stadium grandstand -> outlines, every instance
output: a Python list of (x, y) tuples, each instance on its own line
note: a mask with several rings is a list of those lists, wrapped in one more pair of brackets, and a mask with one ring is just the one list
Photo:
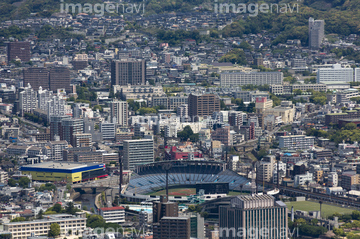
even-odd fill
[(245, 190), (248, 186), (250, 190), (250, 181), (234, 172), (225, 168), (225, 162), (205, 161), (163, 161), (159, 162), (138, 166), (131, 178), (126, 190), (122, 196), (134, 198), (135, 197), (146, 199), (145, 195), (165, 188), (166, 184), (166, 172), (164, 168), (164, 164), (171, 164), (171, 168), (169, 170), (169, 187), (179, 186), (180, 185), (186, 187), (195, 187), (197, 183), (229, 183), (229, 189), (233, 191), (240, 191), (241, 189)]

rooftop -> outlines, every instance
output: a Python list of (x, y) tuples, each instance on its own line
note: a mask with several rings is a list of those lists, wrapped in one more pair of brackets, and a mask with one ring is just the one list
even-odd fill
[(62, 162), (48, 161), (50, 162), (45, 162), (37, 164), (31, 165), (26, 165), (26, 168), (37, 168), (56, 169), (62, 169), (69, 170), (86, 167), (91, 166), (97, 165), (100, 163), (90, 163), (84, 164), (86, 163), (76, 163)]

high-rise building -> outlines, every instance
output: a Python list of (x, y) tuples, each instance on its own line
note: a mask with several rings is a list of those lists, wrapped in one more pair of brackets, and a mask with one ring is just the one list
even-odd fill
[(66, 92), (70, 93), (71, 92), (72, 92), (70, 85), (70, 71), (68, 68), (64, 67), (55, 67), (50, 69), (49, 78), (49, 86), (51, 91), (57, 91), (57, 89), (65, 88)]
[(55, 141), (56, 136), (60, 137), (61, 131), (61, 121), (64, 119), (68, 119), (71, 117), (67, 115), (63, 115), (61, 116), (51, 116), (50, 119), (50, 139), (51, 141)]
[(138, 164), (139, 165), (146, 164), (154, 162), (154, 144), (153, 140), (147, 139), (142, 139), (140, 140), (124, 140), (123, 143), (123, 149), (124, 153), (123, 157), (124, 163), (124, 169), (127, 170), (134, 170)]
[(50, 117), (55, 115), (56, 116), (61, 116), (66, 114), (66, 108), (67, 104), (65, 99), (61, 97), (57, 96), (53, 96), (47, 103), (47, 110), (46, 110), (49, 122), (51, 119)]
[(161, 195), (160, 197), (160, 201), (154, 201), (153, 204), (153, 223), (161, 222), (159, 221), (164, 217), (178, 217), (178, 204), (175, 202), (169, 202), (167, 196), (165, 195)]
[(32, 67), (23, 70), (24, 85), (30, 84), (34, 90), (38, 91), (40, 86), (44, 89), (49, 89), (49, 71), (47, 68), (43, 67)]
[(37, 99), (37, 92), (32, 88), (30, 84), (28, 84), (27, 87), (23, 88), (25, 89), (19, 93), (19, 105), (20, 113), (23, 117), (24, 113), (29, 113), (36, 109), (37, 107), (38, 102)]
[(46, 89), (43, 89), (41, 85), (38, 90), (38, 108), (44, 111), (47, 111), (47, 107), (48, 103), (53, 97), (53, 92)]
[(258, 238), (269, 238), (284, 239), (288, 238), (288, 218), (287, 205), (280, 201), (276, 201), (271, 195), (241, 195), (231, 199), (230, 206), (219, 206), (219, 238), (226, 239), (236, 239), (253, 238), (254, 234)]
[(13, 60), (19, 59), (23, 62), (27, 62), (30, 61), (31, 57), (31, 53), (30, 42), (21, 42), (15, 41), (17, 42), (9, 42), (7, 45), (7, 52), (8, 62), (10, 62)]
[(309, 18), (309, 48), (312, 49), (319, 49), (324, 38), (324, 20), (314, 20), (313, 18)]
[(281, 72), (234, 72), (236, 73), (230, 72), (225, 72), (220, 75), (220, 82), (221, 86), (227, 87), (243, 85), (267, 85), (282, 84), (283, 82), (283, 73)]
[(74, 135), (79, 133), (83, 133), (83, 123), (84, 125), (83, 119), (76, 119), (70, 118), (66, 118), (61, 121), (61, 125), (60, 138), (61, 140), (65, 140), (74, 147), (76, 147), (76, 145), (74, 139)]
[(111, 122), (114, 123), (124, 126), (127, 126), (128, 124), (128, 104), (126, 101), (122, 101), (114, 100), (115, 101), (110, 102), (110, 110)]
[(111, 66), (111, 85), (129, 85), (127, 84), (134, 85), (144, 85), (146, 80), (145, 81), (146, 73), (146, 64), (145, 60), (125, 59), (127, 60), (118, 60), (112, 61)]
[(160, 221), (160, 223), (154, 223), (153, 226), (153, 238), (156, 239), (190, 239), (190, 218), (186, 217), (163, 217)]
[(203, 94), (205, 95), (190, 94), (188, 102), (188, 109), (189, 115), (191, 118), (191, 120), (193, 120), (197, 117), (206, 116), (210, 116), (214, 113), (212, 112), (216, 112), (220, 111), (220, 100), (218, 96), (213, 94)]

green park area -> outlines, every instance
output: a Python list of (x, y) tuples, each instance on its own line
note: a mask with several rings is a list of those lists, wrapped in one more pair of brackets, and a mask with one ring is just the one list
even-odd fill
[[(298, 210), (305, 211), (319, 211), (320, 209), (320, 205), (318, 202), (306, 201), (301, 201), (297, 202), (286, 202), (286, 206), (287, 205), (289, 210), (291, 210), (292, 205), (294, 207), (294, 211)], [(323, 203), (322, 205), (321, 214), (323, 218), (326, 218), (330, 216), (335, 213), (346, 214), (351, 214), (353, 210), (354, 209), (348, 208), (344, 208), (339, 206), (331, 205)]]

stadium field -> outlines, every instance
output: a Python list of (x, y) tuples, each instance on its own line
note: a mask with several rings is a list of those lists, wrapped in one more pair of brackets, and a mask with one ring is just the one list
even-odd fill
[[(194, 188), (169, 188), (169, 196), (184, 196), (195, 195), (196, 193), (196, 189)], [(147, 195), (157, 196), (164, 195), (166, 194), (166, 190), (161, 190), (159, 191), (150, 193)]]
[[(294, 207), (294, 211), (298, 210), (305, 211), (319, 211), (320, 209), (320, 204), (316, 202), (308, 201), (301, 201), (297, 202), (286, 202), (286, 206), (287, 205), (289, 210), (291, 210), (292, 205)], [(322, 206), (322, 210), (321, 215), (326, 218), (331, 215), (335, 213), (346, 214), (351, 214), (353, 210), (354, 209), (339, 207), (340, 206), (331, 205), (323, 203)]]

